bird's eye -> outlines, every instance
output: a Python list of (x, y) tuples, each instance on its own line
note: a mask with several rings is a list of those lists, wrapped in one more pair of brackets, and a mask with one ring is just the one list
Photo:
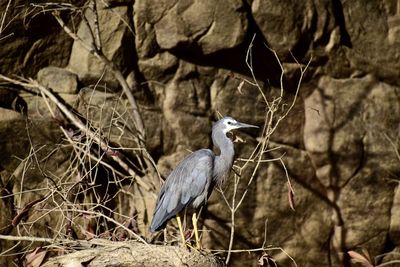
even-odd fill
[(232, 122), (230, 121), (227, 122), (228, 125), (232, 125)]

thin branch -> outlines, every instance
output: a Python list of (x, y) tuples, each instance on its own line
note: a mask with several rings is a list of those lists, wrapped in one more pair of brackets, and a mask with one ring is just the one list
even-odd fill
[[(262, 248), (250, 249), (235, 249), (231, 250), (231, 253), (242, 253), (246, 252), (247, 253), (252, 252), (271, 251), (280, 251), (286, 255), (293, 263), (296, 267), (298, 267), (297, 263), (296, 262), (293, 257), (290, 256), (283, 248), (279, 247), (260, 247)], [(220, 253), (224, 253), (227, 251), (225, 250), (209, 250), (212, 252)]]
[(112, 218), (100, 212), (94, 211), (83, 210), (75, 209), (65, 209), (65, 211), (70, 211), (85, 214), (95, 215), (101, 217), (105, 218), (106, 220), (111, 222), (120, 227), (126, 231), (144, 244), (148, 245), (148, 243), (140, 236), (134, 232), (130, 229), (125, 226)]
[(253, 79), (254, 83), (248, 81), (248, 83), (256, 86), (261, 94), (265, 103), (267, 104), (267, 105), (269, 109), (269, 103), (265, 95), (261, 89), (261, 87), (259, 84), (254, 72), (252, 56), (252, 49), (254, 41), (256, 37), (256, 34), (254, 34), (247, 50), (246, 55), (245, 61), (248, 68), (249, 69)]
[(11, 3), (11, 0), (9, 0), (7, 4), (6, 9), (5, 9), (3, 14), (2, 15), (0, 25), (0, 36), (3, 31), (5, 27), (4, 28), (5, 22), (5, 21), (7, 14), (8, 11)]
[[(235, 182), (233, 190), (232, 203), (228, 206), (231, 211), (231, 222), (232, 220), (230, 239), (227, 252), (226, 264), (229, 263), (230, 257), (232, 252), (252, 251), (250, 250), (242, 250), (236, 251), (232, 249), (235, 230), (235, 214), (244, 201), (249, 191), (251, 185), (261, 164), (269, 162), (278, 161), (282, 164), (285, 174), (287, 180), (288, 188), (289, 203), (291, 208), (294, 209), (294, 193), (286, 167), (283, 161), (284, 152), (280, 157), (271, 159), (264, 159), (265, 154), (280, 148), (269, 149), (270, 138), (281, 122), (289, 113), (293, 108), (296, 102), (305, 71), (306, 71), (312, 59), (310, 59), (306, 66), (303, 68), (295, 57), (294, 59), (298, 64), (301, 72), (297, 85), (295, 95), (288, 108), (285, 108), (285, 103), (282, 104), (284, 93), (284, 79), (285, 71), (281, 62), (276, 52), (270, 48), (265, 43), (265, 45), (274, 55), (281, 69), (280, 80), (280, 96), (269, 102), (263, 90), (256, 79), (253, 67), (253, 60), (252, 51), (253, 43), (255, 39), (255, 34), (251, 41), (246, 54), (246, 64), (249, 69), (254, 82), (249, 82), (245, 78), (239, 86), (241, 86), (244, 81), (256, 87), (263, 98), (267, 107), (261, 137), (259, 141), (249, 157), (245, 159), (239, 158), (237, 162), (243, 162), (243, 165), (239, 169), (239, 173), (242, 173), (244, 169), (248, 167), (249, 163), (255, 163), (255, 166), (252, 166), (252, 172), (245, 188), (238, 201), (236, 201), (236, 197), (238, 188), (237, 185), (241, 177), (235, 177)], [(276, 112), (284, 109), (284, 113), (276, 119)], [(297, 266), (296, 262), (283, 250), (282, 250), (294, 263)], [(259, 250), (264, 250), (265, 239), (264, 241), (263, 248)]]
[(392, 265), (396, 264), (396, 266), (398, 266), (397, 264), (400, 264), (400, 260), (391, 260), (391, 261), (383, 263), (380, 264), (375, 267), (380, 267)]
[(83, 46), (88, 52), (97, 56), (95, 53), (95, 48), (92, 46), (87, 44), (76, 34), (67, 26), (60, 16), (58, 9), (57, 11), (53, 11), (53, 13), (52, 13), (54, 17), (60, 25), (65, 32), (75, 41), (79, 42), (79, 44)]
[(235, 180), (233, 194), (232, 198), (231, 211), (231, 230), (229, 243), (228, 248), (228, 252), (225, 263), (228, 265), (231, 256), (231, 252), (233, 245), (234, 238), (235, 232), (235, 222), (236, 200), (236, 196), (239, 180), (240, 179), (238, 175), (235, 174)]
[[(399, 149), (398, 149), (396, 144), (393, 141), (387, 134), (387, 133), (384, 132), (382, 133), (383, 135), (388, 141), (392, 147), (399, 161), (400, 161), (400, 154)], [(400, 4), (399, 5), (400, 7)]]
[(10, 24), (14, 19), (15, 17), (10, 20), (7, 24), (5, 22), (8, 10), (9, 10), (12, 0), (9, 0), (7, 4), (6, 8), (3, 13), (1, 17), (0, 28), (0, 41), (1, 41), (13, 35), (14, 35), (14, 33), (10, 33), (4, 36), (1, 36), (3, 32)]
[[(62, 103), (58, 99), (52, 92), (45, 87), (41, 85), (35, 80), (31, 80), (28, 82), (22, 82), (5, 76), (0, 74), (0, 79), (25, 87), (32, 89), (37, 89), (52, 101), (71, 122), (81, 131), (87, 136), (100, 146), (101, 149), (107, 153), (113, 152), (112, 150), (104, 140), (96, 133), (91, 130), (76, 116)], [(150, 192), (150, 187), (146, 184), (140, 179), (137, 179), (137, 175), (118, 155), (110, 156), (110, 158), (114, 161), (123, 169), (129, 173), (136, 182), (146, 190)]]
[[(48, 238), (28, 236), (22, 236), (2, 235), (0, 234), (0, 240), (19, 241), (40, 242), (54, 244), (62, 244), (77, 247), (77, 246), (86, 247), (92, 247), (93, 245), (100, 246), (115, 246), (117, 247), (122, 245), (121, 242), (117, 242), (108, 240), (106, 239), (96, 238), (89, 240), (76, 240), (61, 238)], [(147, 243), (143, 243), (145, 244), (149, 246)]]
[(87, 44), (76, 34), (67, 26), (60, 16), (59, 12), (55, 11), (57, 12), (53, 12), (53, 15), (57, 21), (67, 34), (76, 41), (80, 43), (88, 52), (95, 56), (107, 66), (108, 66), (121, 86), (132, 108), (133, 115), (135, 126), (138, 132), (139, 138), (139, 144), (143, 147), (145, 147), (145, 130), (142, 118), (141, 117), (137, 103), (132, 93), (132, 91), (123, 75), (114, 62), (110, 61), (103, 53), (102, 50), (98, 50), (91, 44)]
[[(101, 51), (102, 49), (102, 44), (100, 36), (99, 20), (98, 15), (96, 2), (95, 0), (91, 0), (89, 3), (89, 9), (93, 12), (94, 16), (93, 22), (94, 26), (93, 25), (94, 30), (94, 34), (90, 26), (89, 29), (90, 29), (92, 34), (92, 38), (98, 51)], [(85, 20), (86, 18), (86, 16), (82, 16), (84, 17)]]

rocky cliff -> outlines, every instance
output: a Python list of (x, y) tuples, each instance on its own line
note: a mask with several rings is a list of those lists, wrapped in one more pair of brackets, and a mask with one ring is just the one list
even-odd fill
[[(159, 0), (101, 0), (94, 2), (75, 1), (55, 3), (15, 1), (1, 1), (0, 6), (0, 74), (12, 79), (0, 79), (0, 168), (1, 172), (0, 233), (4, 235), (57, 238), (81, 238), (106, 237), (116, 240), (137, 234), (154, 243), (174, 239), (175, 227), (167, 229), (172, 235), (149, 236), (148, 226), (160, 182), (189, 151), (212, 146), (210, 136), (211, 124), (221, 115), (229, 115), (241, 121), (261, 126), (259, 131), (247, 131), (233, 138), (244, 141), (235, 143), (237, 152), (236, 171), (221, 192), (214, 192), (201, 217), (203, 247), (213, 250), (223, 250), (226, 257), (235, 223), (229, 266), (253, 266), (273, 260), (281, 266), (351, 266), (357, 260), (354, 251), (364, 256), (366, 249), (375, 264), (399, 260), (400, 234), (400, 0), (316, 0), (294, 1), (260, 0), (239, 1)], [(24, 251), (37, 245), (0, 240), (1, 251)], [(68, 117), (61, 107), (65, 107), (77, 121)], [(8, 262), (10, 257), (0, 257), (1, 262)]]

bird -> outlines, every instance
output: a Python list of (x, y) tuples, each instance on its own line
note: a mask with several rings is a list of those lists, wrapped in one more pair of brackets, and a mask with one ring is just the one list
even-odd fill
[[(162, 230), (170, 219), (175, 216), (177, 220), (181, 236), (182, 242), (186, 247), (186, 241), (183, 232), (179, 213), (187, 207), (197, 208), (203, 204), (206, 204), (208, 198), (216, 185), (222, 186), (228, 178), (233, 164), (234, 156), (234, 146), (232, 140), (225, 135), (232, 130), (242, 128), (259, 128), (256, 126), (239, 122), (231, 117), (227, 116), (214, 123), (211, 136), (214, 146), (218, 148), (221, 153), (215, 154), (211, 149), (201, 149), (193, 152), (186, 156), (172, 171), (166, 179), (159, 192), (150, 227), (150, 232), (156, 232)], [(197, 218), (195, 212), (192, 217), (196, 243), (196, 247), (200, 250), (200, 243), (197, 228)]]

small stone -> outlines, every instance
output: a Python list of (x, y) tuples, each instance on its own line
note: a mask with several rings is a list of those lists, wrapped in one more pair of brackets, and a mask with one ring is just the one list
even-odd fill
[(51, 88), (54, 92), (61, 93), (72, 94), (76, 94), (78, 90), (78, 76), (71, 72), (62, 68), (50, 66), (40, 70), (37, 75), (37, 79), (39, 83), (47, 87)]

